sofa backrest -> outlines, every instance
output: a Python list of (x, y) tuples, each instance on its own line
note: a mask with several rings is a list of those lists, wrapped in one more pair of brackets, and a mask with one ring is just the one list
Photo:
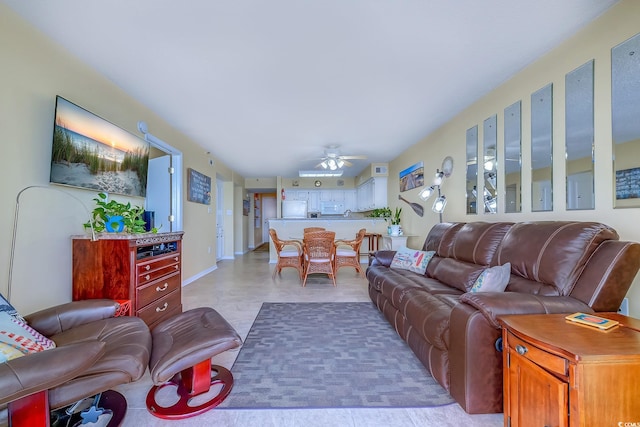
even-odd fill
[(498, 223), (478, 222), (468, 223), (444, 223), (435, 225), (428, 235), (422, 250), (432, 250), (436, 251), (434, 258), (428, 264), (427, 275), (464, 292), (468, 291), (485, 268), (491, 266), (497, 250), (505, 234), (513, 224), (502, 222)]
[(605, 241), (619, 239), (617, 232), (604, 224), (593, 222), (541, 221), (537, 222), (526, 222), (514, 224), (505, 235), (496, 253), (495, 263), (500, 265), (511, 262), (512, 278), (507, 289), (508, 291), (523, 292), (545, 295), (569, 295), (596, 249)]
[(428, 265), (426, 275), (466, 292), (479, 274), (488, 266), (501, 265), (509, 261), (512, 267), (511, 276), (506, 291), (526, 293), (544, 296), (570, 296), (584, 302), (596, 311), (615, 311), (626, 294), (640, 268), (640, 243), (620, 241), (616, 231), (604, 224), (593, 222), (543, 221), (519, 223), (438, 223), (429, 231), (422, 250), (435, 251), (435, 255)]

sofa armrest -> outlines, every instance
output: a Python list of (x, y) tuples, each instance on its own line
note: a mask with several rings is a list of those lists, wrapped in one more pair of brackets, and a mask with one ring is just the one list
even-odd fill
[(593, 309), (581, 301), (569, 296), (541, 296), (537, 295), (513, 292), (483, 292), (479, 293), (465, 293), (460, 297), (460, 301), (470, 305), (480, 311), (491, 325), (497, 329), (501, 329), (496, 317), (508, 314), (541, 314), (582, 312), (593, 313)]
[(115, 301), (106, 299), (91, 299), (87, 300), (76, 301), (48, 308), (31, 314), (25, 317), (30, 326), (42, 334), (49, 337), (79, 325), (107, 318), (113, 317), (120, 305)]
[(89, 341), (51, 349), (10, 360), (0, 365), (0, 406), (37, 392), (50, 389), (66, 382), (85, 372), (101, 357), (105, 350), (105, 343), (100, 341)]
[(390, 267), (392, 261), (397, 251), (389, 250), (379, 250), (369, 255), (369, 265), (373, 266), (380, 265), (378, 266)]

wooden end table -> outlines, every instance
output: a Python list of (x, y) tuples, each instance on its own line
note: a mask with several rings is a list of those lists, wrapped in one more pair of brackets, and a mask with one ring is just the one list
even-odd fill
[(525, 315), (513, 315), (501, 316), (499, 320), (502, 326), (504, 387), (504, 425), (509, 427), (542, 426), (583, 426), (596, 427), (640, 425), (640, 321), (614, 313), (597, 313), (598, 316), (618, 320), (621, 324), (607, 331), (571, 323), (563, 318), (567, 314)]

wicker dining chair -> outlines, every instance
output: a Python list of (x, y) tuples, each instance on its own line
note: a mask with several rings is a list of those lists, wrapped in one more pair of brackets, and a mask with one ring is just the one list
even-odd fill
[(335, 273), (337, 274), (339, 268), (344, 267), (354, 267), (357, 273), (364, 276), (364, 274), (360, 264), (360, 248), (367, 230), (363, 228), (358, 231), (354, 240), (335, 240), (336, 252), (334, 266)]
[(303, 231), (304, 234), (311, 232), (321, 231), (325, 231), (326, 229), (322, 227), (306, 227), (308, 228), (304, 228)]
[(269, 233), (274, 244), (277, 255), (277, 262), (273, 272), (272, 278), (275, 278), (276, 273), (280, 273), (283, 269), (281, 268), (290, 267), (297, 269), (301, 280), (304, 273), (304, 264), (302, 244), (296, 240), (280, 240), (277, 235), (277, 232), (273, 229), (269, 229)]
[(304, 260), (305, 264), (304, 271), (304, 278), (302, 286), (305, 286), (308, 275), (319, 273), (326, 274), (333, 280), (333, 286), (336, 286), (334, 269), (335, 249), (334, 241), (335, 239), (335, 232), (331, 231), (317, 231), (304, 234), (303, 249), (304, 247)]

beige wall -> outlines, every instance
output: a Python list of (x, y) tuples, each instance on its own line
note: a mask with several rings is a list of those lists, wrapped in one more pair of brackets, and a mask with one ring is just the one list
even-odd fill
[[(418, 161), (424, 161), (426, 182), (447, 155), (453, 156), (455, 163), (453, 175), (443, 183), (442, 190), (447, 195), (448, 203), (444, 217), (445, 221), (595, 220), (609, 224), (618, 231), (622, 239), (640, 241), (640, 230), (637, 226), (637, 219), (640, 209), (613, 209), (611, 111), (611, 48), (640, 32), (640, 1), (624, 0), (574, 37), (564, 43), (465, 110), (439, 129), (404, 152), (391, 162), (388, 186), (390, 205), (403, 206), (396, 199), (399, 191), (398, 172)], [(493, 114), (498, 114), (498, 150), (503, 153), (503, 138), (504, 108), (522, 99), (522, 133), (523, 165), (522, 212), (514, 214), (490, 214), (466, 215), (465, 210), (465, 146), (466, 130), (479, 124), (479, 144), (483, 141), (482, 122)], [(566, 211), (564, 145), (564, 99), (565, 75), (591, 59), (595, 59), (595, 163), (596, 197), (595, 210)], [(531, 212), (530, 131), (530, 94), (549, 83), (553, 83), (554, 102), (553, 201), (554, 210), (550, 212)], [(420, 236), (409, 240), (409, 246), (420, 246), (428, 230), (439, 218), (430, 209), (433, 200), (429, 200), (424, 218), (419, 218), (409, 209), (404, 209), (402, 224), (407, 233)], [(629, 294), (631, 314), (640, 318), (640, 279), (637, 277)], [(420, 188), (402, 193), (405, 198), (417, 201)], [(503, 173), (498, 177), (499, 195), (505, 194), (505, 180)], [(504, 212), (504, 205), (500, 204), (500, 212)]]
[[(0, 142), (2, 149), (3, 178), (0, 182), (0, 192), (4, 201), (0, 210), (0, 252), (1, 292), (6, 294), (15, 202), (17, 193), (26, 186), (39, 185), (48, 187), (55, 96), (59, 95), (137, 135), (137, 121), (146, 120), (151, 133), (183, 152), (183, 183), (186, 187), (186, 168), (192, 168), (212, 177), (212, 185), (215, 189), (216, 175), (223, 177), (231, 185), (244, 186), (244, 177), (239, 176), (213, 156), (207, 156), (204, 149), (170, 126), (156, 115), (99, 74), (35, 31), (5, 5), (0, 4), (0, 54), (3, 63), (0, 69)], [(71, 299), (71, 252), (70, 235), (83, 233), (82, 223), (88, 218), (80, 203), (62, 192), (36, 188), (24, 192), (20, 201), (20, 213), (13, 276), (13, 302), (25, 313)], [(211, 215), (206, 205), (185, 201), (183, 201), (184, 257), (183, 281), (215, 268), (215, 207)], [(80, 199), (89, 209), (93, 209), (94, 192), (54, 186)], [(132, 204), (143, 205), (145, 200), (133, 198)], [(244, 243), (245, 239), (237, 237), (228, 240)], [(114, 195), (115, 200), (128, 200), (124, 197)], [(234, 191), (229, 191), (230, 208)]]

